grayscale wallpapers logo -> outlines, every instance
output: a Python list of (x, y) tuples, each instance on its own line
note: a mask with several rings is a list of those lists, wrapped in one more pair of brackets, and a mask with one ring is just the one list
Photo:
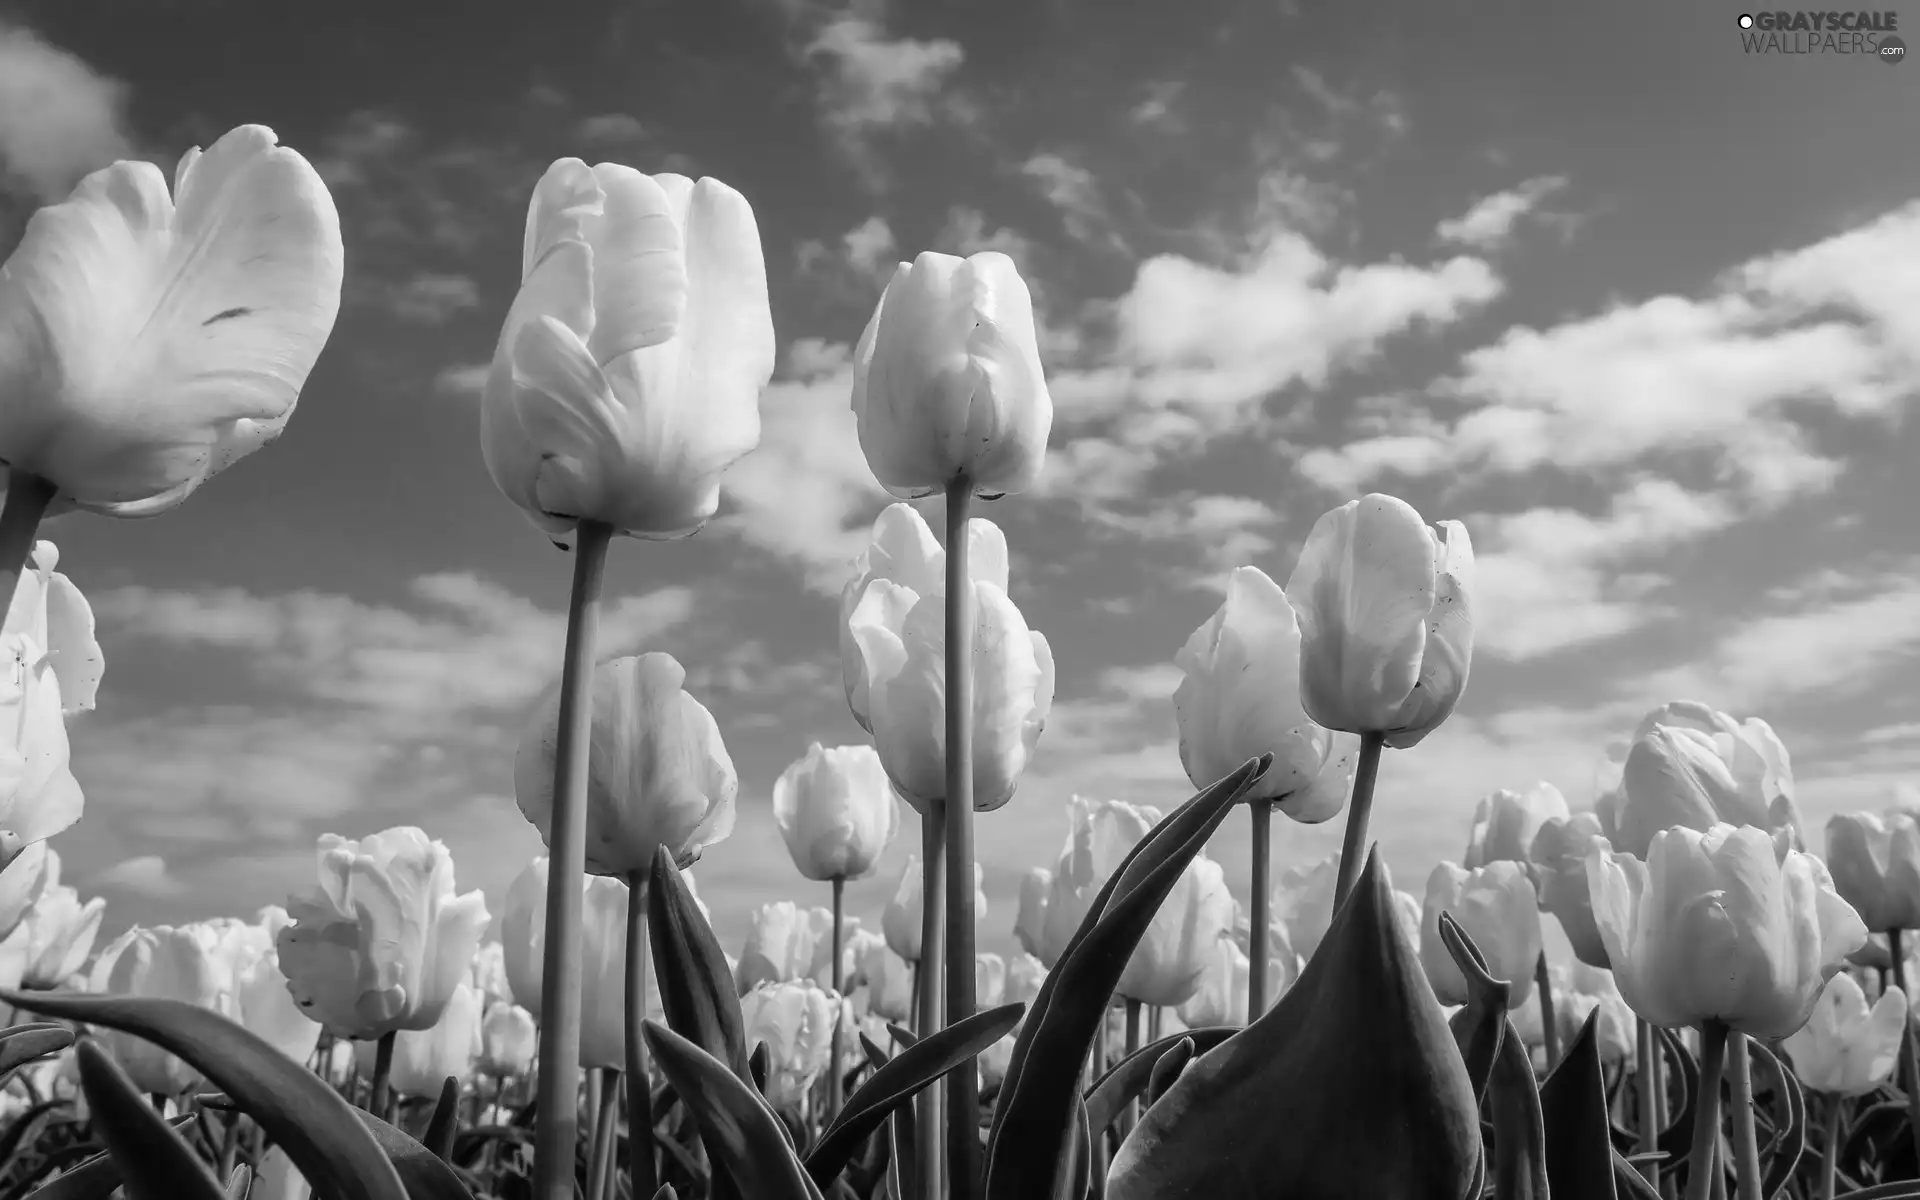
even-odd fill
[(1747, 13), (1736, 18), (1745, 54), (1782, 55), (1831, 54), (1875, 58), (1888, 64), (1904, 61), (1907, 46), (1897, 34), (1898, 14), (1890, 11), (1814, 12), (1796, 10)]

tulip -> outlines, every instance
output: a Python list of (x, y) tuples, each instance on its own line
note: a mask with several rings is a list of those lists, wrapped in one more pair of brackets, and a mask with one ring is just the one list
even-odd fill
[(1221, 865), (1203, 855), (1196, 855), (1186, 867), (1135, 947), (1115, 991), (1133, 1006), (1177, 1007), (1191, 999), (1212, 960), (1214, 945), (1230, 934), (1233, 904)]
[[(43, 846), (44, 863), (36, 892), (10, 934), (0, 941), (0, 988), (16, 990), (22, 987), (50, 990), (81, 969), (93, 946), (104, 914), (105, 898), (95, 897), (82, 904), (75, 888), (59, 884), (60, 862), (57, 852)], [(23, 875), (32, 870), (31, 862)]]
[(278, 933), (290, 922), (288, 913), (276, 905), (263, 908), (252, 924), (224, 918), (187, 927), (200, 935), (220, 974), (221, 1012), (292, 1059), (303, 1064), (312, 1058), (323, 1029), (295, 1002), (275, 944)]
[[(219, 1009), (225, 980), (203, 929), (166, 926), (146, 927), (134, 926), (109, 943), (91, 968), (87, 990), (99, 993), (175, 1000), (214, 1010)], [(200, 1078), (198, 1071), (142, 1037), (102, 1028), (96, 1033), (139, 1090), (173, 1097)]]
[(1030, 1004), (1037, 996), (1047, 974), (1047, 969), (1038, 958), (1029, 953), (1016, 956), (1008, 962), (1003, 1003), (1021, 1002)]
[(0, 866), (29, 846), (71, 827), (80, 817), (84, 804), (82, 792), (72, 773), (60, 682), (46, 646), (27, 634), (10, 630), (0, 635)]
[[(1334, 895), (1341, 859), (1332, 855), (1311, 866), (1288, 868), (1276, 885), (1271, 905), (1277, 940), (1297, 956), (1302, 965), (1312, 958), (1329, 928), (1335, 912)], [(1421, 902), (1410, 894), (1393, 888), (1390, 870), (1382, 858), (1378, 867), (1387, 881), (1396, 928), (1409, 939), (1409, 945), (1419, 945), (1424, 910)]]
[(1542, 911), (1549, 912), (1558, 920), (1580, 962), (1594, 968), (1607, 969), (1609, 964), (1595, 921), (1585, 862), (1594, 846), (1608, 846), (1598, 817), (1587, 811), (1561, 818), (1550, 818), (1542, 824), (1535, 835), (1528, 856)]
[(1437, 997), (1445, 1004), (1465, 1004), (1468, 997), (1468, 983), (1440, 937), (1439, 918), (1444, 911), (1454, 918), (1481, 952), (1489, 975), (1510, 984), (1510, 1005), (1520, 1007), (1532, 993), (1536, 966), (1541, 956), (1542, 936), (1536, 891), (1523, 866), (1513, 861), (1498, 861), (1470, 871), (1448, 862), (1439, 863), (1429, 877), (1421, 924), (1420, 953)]
[(904, 1023), (911, 1019), (913, 1008), (913, 966), (891, 947), (883, 936), (864, 931), (861, 936), (849, 944), (857, 956), (854, 977), (863, 994), (865, 1009), (891, 1022)]
[(479, 1058), (479, 1069), (498, 1078), (520, 1078), (525, 1076), (533, 1064), (537, 1043), (537, 1028), (533, 1015), (525, 1009), (510, 1002), (495, 1001), (487, 1006), (481, 1025), (481, 1048)]
[(94, 710), (98, 687), (104, 672), (104, 657), (96, 637), (94, 615), (86, 598), (66, 575), (56, 570), (60, 556), (54, 543), (42, 540), (34, 545), (28, 565), (31, 569), (22, 573), (4, 624), (4, 632), (25, 634), (35, 645), (44, 648), (58, 682), (63, 711), (69, 716)]
[(47, 886), (47, 871), (51, 861), (57, 861), (57, 856), (43, 840), (28, 843), (9, 859), (0, 863), (0, 938), (9, 935), (37, 902)]
[(1464, 526), (1453, 520), (1431, 529), (1411, 506), (1392, 496), (1371, 494), (1323, 514), (1310, 532), (1285, 590), (1297, 613), (1301, 639), (1300, 668), (1302, 708), (1318, 725), (1362, 735), (1335, 896), (1336, 903), (1349, 892), (1364, 854), (1379, 753), (1384, 745), (1403, 750), (1416, 745), (1452, 713), (1468, 681), (1472, 644), (1472, 546)]
[[(527, 1010), (538, 1022), (542, 1017), (542, 967), (545, 951), (549, 860), (536, 856), (509, 886), (504, 900), (501, 923), (503, 964), (513, 1002)], [(585, 974), (597, 996), (584, 1002), (601, 1006), (599, 1012), (612, 1013), (607, 1004), (618, 1005), (625, 961), (624, 928), (609, 928), (606, 922), (626, 917), (625, 887), (613, 880), (590, 876), (581, 882), (582, 904), (588, 927), (582, 939), (583, 946), (597, 947)], [(620, 1018), (616, 1015), (596, 1016), (592, 1046), (603, 1047)], [(583, 1048), (579, 1062), (586, 1066), (621, 1066), (620, 1062), (601, 1063), (605, 1050), (597, 1048), (592, 1062)], [(696, 893), (694, 899), (704, 919), (711, 920), (708, 908)], [(682, 880), (692, 892), (695, 878), (683, 872)], [(649, 981), (649, 998), (657, 997), (657, 983)], [(581, 1046), (591, 1044), (583, 1031)]]
[[(667, 846), (682, 869), (695, 862), (706, 848), (730, 836), (734, 825), (737, 776), (710, 711), (683, 690), (685, 671), (671, 655), (656, 652), (602, 662), (595, 671), (587, 787), (587, 872), (622, 877), (649, 872), (656, 847)], [(515, 783), (519, 806), (547, 842), (550, 838), (557, 740), (559, 690), (544, 697), (515, 758)]]
[[(874, 523), (870, 542), (856, 564), (857, 574), (842, 589), (838, 627), (844, 687), (852, 714), (863, 730), (872, 733), (865, 667), (850, 621), (870, 583), (879, 578), (893, 582), (921, 597), (945, 594), (946, 553), (923, 517), (909, 504), (897, 503), (884, 509)], [(1008, 551), (1003, 531), (991, 520), (975, 518), (968, 521), (968, 568), (971, 581), (991, 583), (1005, 592), (1009, 586)]]
[(498, 939), (485, 941), (479, 946), (469, 971), (469, 982), (479, 989), (488, 1004), (503, 1000), (511, 1002), (512, 996), (511, 986), (505, 968), (505, 952), (502, 943)]
[(717, 510), (720, 475), (760, 441), (759, 398), (777, 357), (760, 240), (752, 209), (740, 194), (718, 180), (665, 174), (650, 177), (625, 166), (568, 159), (554, 162), (536, 186), (529, 208), (520, 289), (502, 327), (481, 405), (481, 442), (486, 466), (497, 487), (549, 536), (565, 536), (581, 521), (602, 523), (618, 533), (657, 539), (683, 537), (700, 529)]
[[(875, 743), (887, 775), (902, 797), (924, 816), (945, 794), (945, 735), (944, 596), (919, 594), (883, 578), (870, 583), (849, 621), (860, 652)], [(974, 811), (994, 811), (1009, 802), (1045, 725), (1054, 691), (1053, 659), (1046, 637), (1032, 629), (1003, 590), (991, 582), (974, 583), (977, 616), (972, 643), (972, 682)]]
[[(923, 873), (919, 856), (909, 855), (895, 894), (883, 910), (882, 928), (888, 946), (903, 959), (916, 964), (921, 956)], [(975, 885), (975, 913), (983, 920), (987, 912), (987, 901), (983, 890), (984, 868), (976, 862), (973, 867)]]
[(831, 922), (831, 914), (825, 909), (803, 909), (787, 900), (761, 905), (751, 919), (750, 931), (738, 961), (735, 978), (738, 991), (743, 994), (761, 983), (802, 979), (812, 974), (817, 957), (831, 958), (830, 945), (825, 956), (818, 955), (819, 945)]
[(280, 435), (332, 327), (341, 301), (343, 251), (337, 212), (318, 173), (263, 125), (233, 128), (207, 151), (192, 148), (179, 160), (171, 199), (161, 170), (146, 162), (121, 161), (88, 175), (64, 201), (36, 212), (0, 275), (0, 394), (8, 397), (0, 423), (0, 460), (9, 465), (9, 518), (19, 508), (26, 538), (12, 546), (1, 594), (8, 595), (41, 513), (77, 509), (119, 517), (151, 516), (176, 506), (211, 476)]
[(1849, 955), (1866, 942), (1867, 932), (1857, 913), (1833, 890), (1811, 856), (1791, 849), (1780, 856), (1764, 829), (1717, 824), (1704, 833), (1681, 825), (1655, 835), (1647, 862), (1597, 846), (1587, 860), (1595, 919), (1623, 996), (1640, 1017), (1667, 1029), (1721, 1022), (1733, 1031), (1764, 1039), (1785, 1038), (1806, 1022), (1821, 992)]
[[(1621, 996), (1608, 971), (1581, 964), (1554, 964), (1548, 968), (1556, 1030), (1555, 1045), (1570, 1045), (1593, 1012), (1599, 1010), (1598, 1045), (1603, 1063), (1627, 1062), (1634, 1052), (1636, 1018)], [(1543, 1074), (1553, 1065), (1546, 1052), (1548, 1046), (1538, 990), (1531, 1002), (1510, 1009), (1509, 1016), (1538, 1072)]]
[(792, 860), (803, 876), (813, 881), (858, 880), (871, 874), (898, 830), (898, 808), (877, 751), (865, 744), (826, 749), (815, 741), (805, 756), (788, 767), (775, 782), (772, 795), (774, 816)]
[[(627, 1017), (627, 929), (630, 902), (637, 897), (644, 903), (644, 893), (636, 893), (619, 881), (604, 877), (589, 877), (583, 899), (581, 1004), (579, 1066), (584, 1069), (601, 1068), (624, 1070), (628, 1064), (625, 1057), (629, 1024)], [(646, 972), (646, 1011), (640, 1015), (658, 1017), (663, 1011), (654, 972)]]
[(404, 825), (355, 841), (330, 833), (320, 836), (317, 855), (319, 887), (289, 897), (287, 908), (294, 921), (276, 934), (279, 966), (298, 1005), (338, 1037), (374, 1040), (397, 1031), (431, 1029), (463, 979), (490, 918), (479, 890), (456, 896), (453, 860), (445, 845), (416, 828)]
[(1116, 801), (1099, 801), (1075, 795), (1068, 806), (1069, 832), (1053, 871), (1038, 957), (1049, 969), (1058, 963), (1108, 877), (1161, 818), (1157, 810)]
[(312, 1194), (311, 1186), (292, 1161), (283, 1148), (276, 1144), (267, 1149), (260, 1161), (250, 1193), (250, 1200), (309, 1200)]
[(840, 997), (808, 981), (789, 981), (761, 984), (741, 998), (741, 1015), (749, 1048), (756, 1042), (767, 1044), (769, 1055), (766, 1096), (775, 1106), (797, 1110), (806, 1093), (831, 1062), (832, 1029), (841, 1005)]
[(1022, 878), (1019, 892), (1017, 913), (1013, 932), (1022, 949), (1029, 955), (1041, 955), (1045, 939), (1046, 910), (1052, 883), (1052, 872), (1044, 868), (1032, 868)]
[(1052, 423), (1052, 407), (1040, 361), (1030, 295), (1011, 258), (990, 250), (965, 259), (929, 252), (897, 267), (857, 345), (852, 400), (861, 448), (876, 478), (892, 493), (905, 499), (937, 493), (955, 479), (965, 478), (975, 493), (988, 496), (1028, 491), (1037, 481)]
[[(1242, 1026), (1248, 1023), (1251, 964), (1249, 958), (1231, 939), (1222, 937), (1214, 944), (1195, 993), (1177, 1009), (1179, 1018), (1187, 1027)], [(1295, 962), (1290, 953), (1270, 959), (1266, 995), (1278, 999), (1291, 983)]]
[(1611, 787), (1613, 770), (1605, 771), (1601, 798), (1596, 809), (1613, 850), (1644, 859), (1654, 834), (1679, 824), (1702, 831), (1719, 822), (1762, 827), (1790, 848), (1801, 849), (1789, 753), (1768, 725), (1756, 718), (1741, 722), (1697, 702), (1680, 701), (1649, 712), (1626, 745), (1609, 751), (1618, 758), (1618, 783)]
[(1470, 870), (1503, 860), (1524, 863), (1531, 861), (1531, 850), (1541, 828), (1550, 822), (1571, 820), (1571, 814), (1564, 796), (1551, 783), (1540, 781), (1523, 793), (1501, 788), (1477, 803), (1468, 847), (1462, 865)]
[(1895, 811), (1882, 816), (1869, 812), (1834, 815), (1826, 825), (1826, 862), (1838, 894), (1853, 906), (1871, 932), (1883, 932), (1920, 927), (1920, 826), (1911, 815)]
[(1890, 1077), (1897, 1062), (1909, 1004), (1901, 989), (1890, 988), (1869, 1008), (1864, 991), (1851, 976), (1843, 972), (1834, 976), (1817, 1002), (1806, 1024), (1785, 1039), (1783, 1044), (1802, 1083), (1815, 1090), (1841, 1096), (1858, 1096), (1871, 1091)]
[[(417, 1097), (436, 1097), (449, 1075), (464, 1083), (473, 1075), (474, 1065), (483, 1048), (481, 1028), (483, 996), (463, 979), (453, 992), (438, 1022), (427, 1030), (401, 1032), (395, 1039), (389, 1078), (393, 1089)], [(356, 1047), (361, 1073), (371, 1075), (375, 1072), (375, 1043), (361, 1041)]]

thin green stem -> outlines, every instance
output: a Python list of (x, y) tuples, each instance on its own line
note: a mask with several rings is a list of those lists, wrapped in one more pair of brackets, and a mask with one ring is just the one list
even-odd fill
[(1270, 800), (1256, 800), (1251, 803), (1252, 849), (1249, 945), (1248, 1023), (1255, 1021), (1266, 1011), (1269, 1001), (1267, 986), (1271, 953), (1269, 926), (1270, 921), (1271, 825), (1274, 802)]
[[(1638, 1130), (1637, 1153), (1643, 1155), (1658, 1152), (1658, 1139), (1662, 1118), (1657, 1105), (1656, 1073), (1660, 1066), (1652, 1026), (1643, 1018), (1636, 1017), (1635, 1070), (1635, 1085), (1638, 1103)], [(1639, 1169), (1648, 1183), (1656, 1187), (1660, 1184), (1658, 1163), (1646, 1162)]]
[[(1142, 1002), (1128, 997), (1125, 1001), (1125, 1057), (1130, 1058), (1141, 1048)], [(1123, 1116), (1122, 1138), (1137, 1123), (1140, 1110), (1138, 1096), (1129, 1101)]]
[(1733, 1133), (1732, 1144), (1734, 1156), (1738, 1200), (1761, 1200), (1762, 1177), (1755, 1119), (1751, 1074), (1750, 1049), (1745, 1034), (1730, 1034), (1728, 1045), (1728, 1074), (1731, 1087), (1730, 1112)]
[(1688, 1173), (1687, 1200), (1709, 1200), (1712, 1193), (1712, 1180), (1718, 1169), (1716, 1161), (1720, 1130), (1721, 1108), (1721, 1082), (1728, 1051), (1729, 1029), (1723, 1022), (1710, 1020), (1701, 1027), (1702, 1050), (1698, 1094), (1695, 1105)]
[(36, 542), (38, 529), (58, 490), (53, 483), (29, 472), (15, 469), (8, 472), (4, 505), (0, 510), (0, 595), (5, 598), (0, 604), (0, 617), (10, 611), (12, 599)]
[(641, 1025), (647, 1014), (647, 985), (650, 948), (647, 933), (648, 873), (637, 869), (628, 874), (629, 893), (625, 951), (626, 955), (625, 1001), (626, 1017), (625, 1068), (629, 1130), (629, 1169), (634, 1195), (651, 1197), (657, 1186), (650, 1073)]
[[(1897, 1082), (1907, 1095), (1910, 1133), (1916, 1157), (1920, 1159), (1920, 1085), (1920, 1057), (1917, 1057), (1911, 1017), (1905, 1024), (1896, 1071)], [(1888, 942), (1890, 963), (1889, 974), (1892, 986), (1900, 988), (1911, 1000), (1912, 994), (1905, 975), (1903, 929), (1888, 930)]]
[(831, 985), (835, 998), (835, 1016), (831, 1040), (830, 1065), (827, 1074), (827, 1093), (825, 1122), (831, 1123), (839, 1112), (842, 1104), (843, 1070), (842, 1060), (843, 1032), (842, 1026), (844, 979), (842, 956), (844, 944), (844, 876), (836, 876), (831, 881), (832, 940), (831, 945)]
[[(947, 1020), (958, 1021), (973, 1015), (976, 1005), (976, 927), (974, 874), (973, 651), (976, 617), (969, 567), (968, 515), (972, 497), (972, 482), (963, 475), (948, 483), (946, 498), (947, 547), (945, 609), (945, 803), (947, 922), (945, 1005)], [(948, 1200), (974, 1200), (979, 1173), (978, 1078), (974, 1060), (968, 1059), (947, 1075)]]
[(1845, 1102), (1845, 1098), (1839, 1094), (1824, 1096), (1825, 1106), (1818, 1200), (1834, 1200), (1836, 1191), (1838, 1160)]
[(581, 936), (586, 835), (586, 808), (594, 657), (603, 573), (612, 528), (603, 522), (583, 520), (578, 524), (557, 726), (555, 774), (548, 842), (549, 864), (541, 997), (543, 1030), (540, 1045), (534, 1187), (535, 1200), (572, 1200), (577, 1146), (581, 987)]
[(1559, 1060), (1559, 1037), (1554, 1000), (1547, 958), (1543, 949), (1537, 960), (1535, 971), (1535, 980), (1544, 1033), (1544, 1044), (1547, 1064), (1549, 1071)]
[[(593, 1156), (590, 1162), (589, 1193), (590, 1200), (613, 1200), (618, 1120), (621, 1102), (620, 1072), (604, 1067), (601, 1071), (602, 1083), (602, 1101), (593, 1136)], [(630, 1128), (629, 1149), (640, 1139)], [(629, 1079), (628, 1094), (632, 1095), (633, 1085)]]
[(397, 1033), (390, 1030), (379, 1037), (376, 1046), (376, 1058), (367, 1112), (385, 1121), (391, 1094), (389, 1078)]
[(1350, 893), (1364, 864), (1367, 852), (1370, 817), (1381, 753), (1384, 746), (1384, 735), (1377, 733), (1363, 734), (1343, 839), (1342, 852), (1336, 879), (1334, 906), (1336, 913)]
[[(945, 820), (941, 803), (928, 803), (921, 819), (923, 877), (921, 951), (916, 968), (916, 1035), (923, 1038), (942, 1028), (944, 951), (946, 930), (945, 845)], [(914, 1146), (918, 1171), (919, 1200), (942, 1200), (944, 1148), (941, 1132), (942, 1089), (936, 1085), (922, 1088), (917, 1098), (918, 1116)]]

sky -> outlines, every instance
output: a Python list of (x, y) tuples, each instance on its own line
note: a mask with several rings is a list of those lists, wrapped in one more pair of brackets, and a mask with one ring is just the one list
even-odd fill
[[(1920, 161), (1910, 152), (1920, 67), (1849, 54), (1748, 55), (1731, 4), (1219, 0), (659, 0), (653, 3), (264, 5), (233, 0), (0, 0), (0, 252), (12, 247), (27, 214), (116, 157), (173, 161), (239, 123), (264, 123), (317, 166), (340, 209), (347, 256), (343, 310), (284, 436), (152, 521), (65, 516), (44, 528), (95, 609), (108, 665), (97, 711), (70, 722), (86, 816), (54, 842), (81, 893), (108, 896), (106, 929), (248, 912), (311, 885), (315, 838), (417, 823), (452, 848), (460, 885), (499, 898), (541, 843), (513, 803), (511, 761), (528, 706), (557, 676), (570, 563), (492, 487), (478, 452), (477, 390), (516, 283), (526, 199), (548, 163), (567, 156), (724, 179), (752, 201), (763, 240), (781, 363), (762, 400), (762, 444), (729, 472), (720, 516), (689, 541), (614, 544), (603, 652), (671, 651), (718, 722), (740, 776), (738, 828), (694, 872), (729, 950), (761, 902), (827, 898), (792, 869), (769, 812), (772, 780), (810, 744), (860, 741), (840, 688), (836, 600), (886, 498), (862, 461), (849, 406), (849, 352), (895, 262), (923, 251), (1010, 253), (1034, 290), (1056, 419), (1040, 488), (983, 506), (1013, 548), (1012, 599), (1052, 643), (1059, 681), (1051, 719), (1014, 801), (976, 825), (988, 901), (981, 948), (1007, 951), (1020, 875), (1058, 854), (1073, 793), (1173, 807), (1193, 792), (1176, 755), (1173, 654), (1219, 604), (1228, 570), (1251, 563), (1281, 582), (1320, 513), (1375, 489), (1469, 527), (1477, 556), (1472, 679), (1455, 716), (1413, 750), (1387, 752), (1373, 824), (1400, 887), (1419, 893), (1435, 862), (1461, 857), (1477, 799), (1545, 779), (1587, 805), (1604, 748), (1659, 703), (1686, 698), (1771, 722), (1787, 744), (1812, 841), (1831, 812), (1881, 806), (1920, 774), (1920, 432)], [(918, 835), (911, 812), (876, 875), (848, 887), (848, 910), (874, 924)], [(1336, 850), (1340, 829), (1279, 820), (1276, 863), (1307, 864)], [(1211, 847), (1244, 898), (1248, 829), (1236, 814)]]

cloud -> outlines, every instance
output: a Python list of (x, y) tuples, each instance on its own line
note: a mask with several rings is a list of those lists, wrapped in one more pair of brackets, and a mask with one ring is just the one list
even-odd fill
[(943, 37), (929, 40), (890, 37), (878, 21), (849, 11), (826, 20), (803, 47), (802, 58), (820, 66), (817, 97), (822, 123), (847, 155), (868, 173), (870, 183), (878, 184), (879, 169), (870, 144), (880, 135), (926, 126), (965, 110), (943, 90), (966, 56), (958, 43)]
[(160, 899), (178, 896), (184, 891), (183, 885), (171, 875), (165, 859), (158, 855), (148, 854), (125, 859), (95, 874), (91, 886), (97, 890), (116, 890), (140, 897)]
[(1184, 80), (1165, 80), (1147, 84), (1145, 97), (1128, 111), (1128, 121), (1138, 126), (1169, 134), (1184, 131), (1185, 123), (1175, 108), (1187, 85)]
[(490, 363), (482, 362), (450, 365), (439, 370), (434, 379), (433, 389), (437, 395), (477, 400), (483, 392), (490, 369)]
[(1021, 166), (1021, 173), (1035, 184), (1043, 195), (1060, 214), (1068, 236), (1081, 243), (1126, 252), (1127, 244), (1113, 228), (1113, 220), (1094, 173), (1056, 153), (1042, 152), (1029, 157)]
[(1535, 211), (1542, 201), (1568, 184), (1566, 176), (1536, 176), (1511, 189), (1482, 197), (1460, 217), (1441, 221), (1435, 235), (1443, 242), (1485, 251), (1497, 249), (1509, 241), (1517, 224)]
[(474, 280), (464, 275), (426, 272), (389, 287), (387, 305), (393, 317), (410, 324), (432, 326), (444, 325), (460, 313), (480, 307), (479, 287)]
[(136, 157), (123, 120), (127, 86), (100, 73), (76, 55), (52, 45), (27, 28), (0, 20), (0, 191), (13, 192), (37, 203), (60, 201), (84, 175), (119, 159)]
[(897, 260), (898, 245), (893, 230), (884, 218), (876, 214), (841, 235), (838, 247), (831, 247), (822, 239), (805, 239), (796, 248), (796, 262), (801, 273), (849, 295), (856, 291), (863, 292), (889, 277)]

